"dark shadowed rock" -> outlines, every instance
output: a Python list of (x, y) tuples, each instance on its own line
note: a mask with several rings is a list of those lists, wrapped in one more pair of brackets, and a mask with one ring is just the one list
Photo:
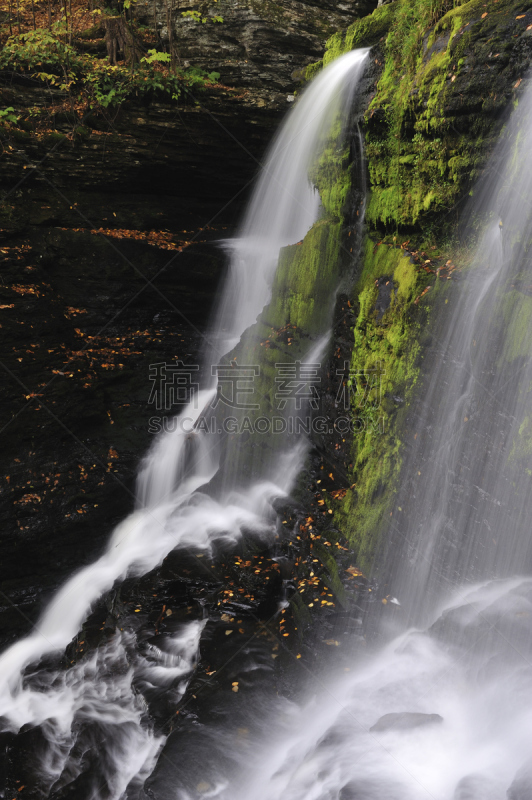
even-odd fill
[[(163, 44), (169, 45), (169, 26), (181, 63), (219, 72), (223, 83), (251, 90), (258, 106), (287, 101), (286, 94), (296, 88), (308, 64), (321, 58), (324, 41), (337, 30), (344, 29), (356, 19), (372, 12), (377, 5), (377, 0), (347, 0), (337, 3), (326, 0), (267, 0), (249, 0), (232, 4), (223, 0), (212, 6), (213, 13), (220, 14), (224, 22), (215, 24), (209, 12), (203, 16), (204, 23), (174, 12), (170, 26), (167, 8), (153, 0), (141, 0), (136, 4), (135, 13), (139, 21), (152, 27), (155, 19), (157, 34)], [(197, 11), (205, 7), (197, 0), (191, 0), (186, 9)]]

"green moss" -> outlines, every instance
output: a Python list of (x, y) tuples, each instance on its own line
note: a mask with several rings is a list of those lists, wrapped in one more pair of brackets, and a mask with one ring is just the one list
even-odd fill
[(505, 362), (511, 362), (520, 357), (527, 357), (530, 351), (532, 332), (532, 298), (517, 291), (513, 290), (504, 294), (501, 303), (501, 311), (504, 328), (504, 348), (499, 363), (499, 367)]
[(336, 33), (326, 42), (326, 51), (323, 61), (325, 66), (336, 58), (352, 49), (374, 45), (386, 35), (393, 21), (399, 2), (397, 1), (375, 9), (373, 13), (358, 20), (349, 27), (345, 33)]
[[(445, 116), (449, 98), (455, 91), (456, 103), (461, 96), (457, 82), (472, 56), (483, 64), (494, 41), (502, 53), (508, 42), (497, 40), (498, 26), (506, 26), (529, 5), (529, 0), (469, 0), (396, 0), (351, 25), (345, 33), (337, 33), (328, 40), (323, 65), (327, 64), (350, 49), (380, 43), (374, 51), (376, 63), (384, 66), (366, 117), (366, 142), (371, 194), (366, 216), (373, 226), (395, 229), (416, 227), (452, 207), (476, 178), (497, 113), (506, 103), (505, 92), (495, 91), (482, 98), (482, 115), (477, 114), (469, 126), (456, 126), (454, 118)], [(314, 74), (317, 67), (313, 65), (308, 75)]]
[[(329, 38), (323, 61), (307, 69), (308, 76), (353, 48), (372, 45), (373, 68), (381, 68), (375, 91), (364, 119), (367, 167), (370, 187), (366, 215), (371, 233), (367, 236), (358, 280), (351, 297), (357, 312), (350, 373), (360, 377), (352, 398), (351, 415), (358, 432), (354, 436), (348, 491), (342, 499), (330, 500), (336, 527), (348, 537), (364, 570), (370, 567), (381, 534), (387, 529), (402, 463), (407, 413), (419, 380), (423, 338), (428, 328), (431, 305), (441, 302), (441, 295), (452, 291), (451, 283), (435, 278), (431, 293), (416, 303), (427, 284), (427, 274), (417, 269), (401, 248), (375, 243), (390, 231), (402, 231), (405, 239), (441, 241), (442, 232), (455, 221), (449, 213), (468, 192), (499, 129), (496, 123), (498, 112), (508, 104), (514, 85), (511, 70), (491, 70), (488, 63), (492, 53), (500, 54), (499, 68), (512, 41), (524, 31), (515, 18), (532, 6), (529, 0), (396, 0)], [(505, 292), (497, 310), (505, 330), (506, 347), (502, 360), (507, 364), (523, 356), (532, 332), (532, 299), (518, 292)], [(291, 319), (301, 321), (305, 311), (312, 317), (315, 310), (307, 288), (318, 280), (310, 253), (292, 254), (293, 264), (285, 266), (286, 287), (293, 280), (300, 299), (290, 308)], [(341, 157), (321, 164), (327, 188), (323, 194), (329, 226), (344, 213), (349, 188), (343, 185)], [(532, 431), (528, 422), (520, 433), (518, 453), (532, 453)], [(314, 230), (315, 243), (323, 252), (327, 241)], [(309, 269), (309, 282), (306, 286), (298, 271)], [(389, 300), (389, 307), (382, 313), (383, 298)], [(474, 109), (464, 115), (462, 108)]]
[(323, 59), (313, 63), (307, 66), (305, 72), (305, 80), (310, 81), (320, 72), (323, 67)]
[(339, 254), (341, 223), (323, 219), (314, 225), (301, 244), (288, 247), (282, 251), (273, 287), (272, 303), (262, 316), (265, 322), (275, 329), (287, 324), (293, 325), (306, 331), (323, 331), (326, 327), (331, 311), (328, 303), (323, 303), (323, 298), (331, 296), (337, 276), (337, 266)]
[(89, 128), (79, 125), (74, 128), (74, 135), (83, 140), (89, 139), (91, 133)]
[(403, 257), (400, 260), (394, 272), (394, 282), (398, 285), (397, 297), (400, 302), (405, 303), (414, 299), (414, 295), (419, 281), (419, 277), (409, 257)]
[(103, 26), (99, 21), (98, 23), (77, 33), (76, 37), (80, 39), (89, 40), (99, 38), (103, 38), (105, 31)]
[[(352, 460), (353, 466), (349, 481), (352, 486), (344, 498), (335, 504), (335, 523), (348, 538), (358, 554), (358, 560), (364, 570), (370, 566), (383, 526), (390, 512), (402, 462), (402, 436), (405, 411), (411, 399), (418, 380), (420, 347), (419, 338), (427, 319), (427, 305), (414, 303), (426, 281), (401, 249), (383, 244), (377, 245), (368, 237), (365, 247), (362, 273), (353, 293), (358, 310), (354, 333), (351, 372), (361, 383), (361, 390), (355, 393), (352, 404), (353, 419), (357, 422), (358, 432), (354, 437)], [(389, 307), (380, 318), (375, 308), (379, 288), (378, 281), (386, 277), (393, 283)]]
[(523, 460), (529, 461), (532, 455), (532, 423), (528, 416), (525, 416), (518, 430), (518, 436), (514, 439), (508, 461)]
[(41, 141), (46, 145), (50, 146), (64, 141), (68, 139), (67, 135), (57, 132), (52, 132), (44, 135)]
[(341, 256), (341, 239), (347, 203), (351, 190), (350, 149), (343, 145), (344, 131), (338, 118), (317, 163), (313, 168), (310, 177), (319, 190), (323, 208), (323, 216), (311, 229), (301, 243), (283, 249), (274, 282), (270, 306), (265, 311), (262, 318), (265, 323), (275, 329), (288, 324), (304, 331), (317, 334), (325, 331), (331, 311), (329, 304), (323, 302), (323, 298), (331, 297), (338, 281)]

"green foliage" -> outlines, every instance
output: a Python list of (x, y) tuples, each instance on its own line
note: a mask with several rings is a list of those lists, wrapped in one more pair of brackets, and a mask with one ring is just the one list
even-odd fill
[(17, 124), (19, 118), (15, 115), (13, 107), (8, 107), (4, 109), (0, 109), (0, 123), (5, 122)]
[[(17, 36), (13, 36), (9, 38), (0, 54), (0, 66), (28, 71), (40, 66), (61, 70), (62, 66), (67, 64), (76, 59), (77, 54), (73, 47), (67, 44), (54, 33), (46, 29), (37, 29)], [(54, 29), (57, 31), (57, 24)]]
[(155, 62), (163, 63), (167, 63), (171, 61), (171, 54), (163, 52), (159, 52), (154, 49), (148, 49), (148, 56), (141, 58), (141, 63), (146, 63), (151, 64)]
[(223, 23), (223, 17), (219, 15), (214, 15), (209, 17), (205, 17), (197, 10), (188, 10), (184, 12), (181, 12), (181, 16), (203, 24), (206, 24), (209, 20), (214, 23)]
[(208, 73), (197, 68), (180, 69), (173, 71), (165, 68), (171, 55), (151, 49), (138, 67), (130, 68), (123, 66), (110, 65), (107, 60), (79, 52), (56, 34), (56, 26), (52, 31), (41, 29), (10, 37), (0, 54), (0, 69), (7, 69), (28, 74), (47, 85), (67, 92), (77, 100), (85, 102), (89, 108), (101, 108), (116, 107), (132, 96), (160, 92), (176, 100), (181, 96), (184, 90), (202, 89), (219, 79), (219, 72)]

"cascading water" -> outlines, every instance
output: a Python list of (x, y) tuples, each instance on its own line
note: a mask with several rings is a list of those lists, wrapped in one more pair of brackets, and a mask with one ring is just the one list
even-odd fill
[(387, 594), (398, 597), (400, 605), (375, 603), (372, 626), (389, 642), (350, 672), (318, 677), (313, 699), (304, 707), (286, 707), (283, 722), (269, 721), (274, 733), (262, 747), (261, 764), (241, 773), (239, 781), (222, 797), (234, 800), (410, 800), (529, 800), (532, 796), (532, 582), (532, 468), (532, 305), (530, 276), (532, 229), (532, 89), (530, 85), (505, 129), (468, 215), (484, 221), (485, 226), (472, 263), (462, 271), (459, 287), (448, 291), (446, 308), (434, 330), (436, 356), (425, 370), (421, 416), (413, 422), (411, 447), (402, 469), (403, 483), (394, 508), (389, 550), (380, 573)]
[[(211, 383), (184, 409), (172, 432), (160, 437), (146, 458), (138, 480), (138, 509), (116, 528), (102, 557), (69, 580), (51, 601), (31, 635), (8, 649), (0, 658), (0, 715), (3, 732), (40, 726), (47, 745), (36, 754), (40, 796), (60, 795), (65, 787), (72, 792), (83, 779), (83, 797), (113, 799), (137, 796), (159, 753), (165, 736), (157, 735), (148, 719), (144, 697), (163, 687), (167, 698), (182, 696), (194, 665), (203, 624), (195, 622), (182, 626), (173, 637), (163, 637), (159, 644), (141, 648), (134, 635), (120, 631), (69, 669), (58, 669), (54, 660), (76, 635), (95, 602), (126, 576), (143, 575), (156, 567), (173, 548), (187, 547), (208, 552), (214, 542), (238, 540), (243, 528), (272, 536), (274, 531), (272, 501), (288, 492), (300, 468), (305, 446), (278, 455), (275, 483), (263, 475), (244, 491), (233, 487), (217, 500), (200, 490), (219, 470), (220, 443), (215, 447), (195, 428), (204, 408), (215, 397), (216, 385)], [(210, 335), (209, 363), (215, 364), (255, 319), (268, 300), (280, 248), (301, 238), (319, 215), (319, 197), (307, 178), (339, 108), (349, 109), (356, 84), (363, 70), (368, 51), (357, 51), (342, 57), (319, 75), (290, 114), (267, 159), (237, 241), (231, 242), (231, 269), (214, 332)]]
[(280, 248), (301, 240), (318, 217), (320, 206), (319, 194), (307, 177), (316, 160), (316, 156), (325, 143), (333, 122), (341, 109), (349, 108), (367, 56), (367, 50), (358, 50), (337, 59), (313, 81), (311, 91), (305, 92), (274, 140), (268, 154), (267, 163), (261, 174), (236, 238), (225, 245), (231, 254), (229, 278), (216, 318), (216, 336), (218, 349), (223, 342), (222, 353), (229, 351), (238, 341), (243, 331), (255, 321), (259, 313), (269, 300)]

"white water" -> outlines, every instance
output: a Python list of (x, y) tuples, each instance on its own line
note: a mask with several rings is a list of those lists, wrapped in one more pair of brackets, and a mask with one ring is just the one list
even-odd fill
[[(278, 459), (275, 483), (261, 479), (244, 492), (228, 491), (221, 501), (199, 491), (218, 471), (217, 450), (206, 436), (190, 429), (214, 394), (215, 386), (208, 387), (182, 413), (174, 432), (159, 437), (145, 460), (138, 481), (138, 509), (115, 529), (103, 556), (70, 579), (55, 596), (30, 635), (10, 648), (0, 657), (0, 713), (5, 729), (17, 731), (24, 725), (42, 726), (50, 746), (42, 759), (43, 787), (57, 790), (78, 777), (87, 751), (104, 751), (94, 769), (93, 799), (118, 800), (128, 788), (140, 786), (151, 770), (163, 741), (147, 720), (141, 694), (133, 689), (133, 680), (143, 685), (170, 686), (192, 671), (202, 627), (197, 621), (147, 658), (141, 657), (133, 635), (119, 635), (66, 671), (39, 669), (38, 662), (44, 655), (61, 652), (77, 634), (98, 598), (127, 576), (142, 575), (156, 567), (173, 548), (186, 547), (209, 552), (214, 541), (239, 539), (242, 528), (274, 536), (272, 500), (289, 492), (301, 466), (305, 443)], [(366, 62), (367, 50), (345, 55), (322, 73), (306, 92), (286, 122), (270, 154), (256, 188), (238, 238), (232, 245), (231, 273), (222, 300), (215, 346), (218, 359), (255, 319), (267, 301), (280, 248), (301, 238), (318, 216), (319, 200), (309, 181), (308, 172), (341, 102), (349, 109), (354, 88)]]
[[(460, 291), (450, 295), (451, 307), (443, 330), (436, 330), (434, 347), (440, 354), (426, 368), (425, 416), (415, 419), (416, 444), (411, 443), (403, 468), (403, 484), (394, 507), (393, 542), (384, 571), (385, 593), (398, 596), (401, 606), (374, 604), (373, 625), (389, 643), (364, 658), (359, 652), (349, 661), (350, 642), (339, 635), (343, 669), (309, 680), (311, 698), (305, 706), (287, 706), (284, 721), (268, 720), (268, 736), (258, 745), (262, 760), (249, 771), (243, 762), (239, 781), (218, 796), (228, 800), (439, 800), (528, 800), (532, 799), (532, 473), (530, 469), (530, 420), (532, 416), (532, 303), (530, 299), (532, 223), (532, 89), (530, 85), (507, 126), (473, 202), (472, 211), (488, 219), (472, 265), (461, 273)], [(441, 715), (442, 721), (420, 726), (405, 727), (411, 714)], [(398, 714), (385, 731), (370, 730), (386, 714)]]
[(138, 644), (133, 634), (117, 632), (112, 639), (68, 671), (53, 674), (40, 672), (26, 677), (29, 683), (35, 682), (34, 688), (23, 688), (11, 718), (21, 724), (27, 719), (30, 707), (32, 722), (42, 725), (49, 747), (41, 766), (46, 783), (56, 791), (73, 781), (84, 769), (85, 751), (95, 747), (97, 753), (90, 778), (97, 798), (107, 785), (111, 797), (120, 797), (128, 786), (131, 790), (142, 784), (152, 769), (165, 737), (147, 733), (147, 708), (139, 687), (144, 694), (159, 690), (177, 702), (184, 693), (196, 661), (199, 642), (205, 622), (192, 622), (176, 635), (160, 640), (160, 649), (150, 645), (143, 656), (138, 651)]
[(318, 217), (320, 206), (319, 194), (307, 178), (340, 108), (349, 108), (368, 55), (369, 50), (357, 50), (340, 57), (319, 74), (288, 116), (271, 146), (265, 166), (260, 176), (236, 239), (226, 243), (231, 255), (228, 283), (217, 317), (217, 332), (222, 334), (226, 343), (223, 352), (229, 351), (237, 342), (242, 332), (253, 323), (269, 299), (280, 248), (301, 240)]
[[(315, 695), (305, 707), (287, 709), (287, 720), (281, 728), (272, 720), (273, 733), (262, 752), (261, 762), (253, 765), (253, 775), (245, 775), (242, 785), (221, 796), (230, 800), (366, 800), (503, 800), (517, 770), (532, 755), (532, 663), (531, 658), (532, 580), (518, 579), (458, 593), (430, 632), (407, 631), (361, 666), (359, 655), (355, 673), (330, 674), (313, 682)], [(444, 722), (410, 729), (401, 729), (401, 719), (387, 731), (378, 732), (369, 730), (382, 715), (395, 712), (440, 713)]]

